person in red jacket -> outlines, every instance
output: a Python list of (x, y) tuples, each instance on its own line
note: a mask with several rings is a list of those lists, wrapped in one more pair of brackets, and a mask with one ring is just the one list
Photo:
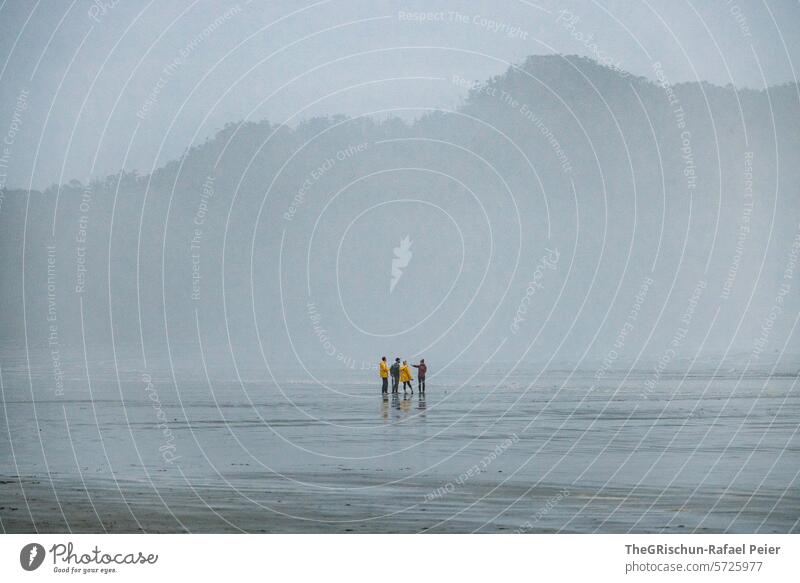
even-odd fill
[(418, 369), (418, 392), (425, 392), (425, 379), (427, 370), (427, 366), (424, 359), (421, 359), (419, 365), (411, 365)]

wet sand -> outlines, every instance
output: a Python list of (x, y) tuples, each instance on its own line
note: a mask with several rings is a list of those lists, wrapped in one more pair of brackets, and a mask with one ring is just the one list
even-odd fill
[(307, 384), (216, 381), (213, 393), (196, 380), (185, 379), (176, 392), (166, 378), (156, 379), (148, 393), (139, 374), (131, 374), (119, 384), (96, 382), (91, 396), (73, 391), (68, 399), (9, 392), (20, 379), (6, 378), (1, 450), (0, 519), (5, 532), (697, 532), (797, 532), (800, 513), (798, 420), (800, 405), (792, 376), (710, 377), (699, 375), (645, 394), (637, 377), (590, 392), (581, 378), (549, 378), (530, 390), (514, 380), (496, 388), (488, 377), (465, 390), (458, 380), (431, 382), (427, 395), (383, 400), (372, 385), (344, 382), (326, 389)]
[[(519, 487), (491, 491), (497, 484), (476, 484), (434, 502), (420, 504), (418, 492), (434, 485), (417, 482), (356, 495), (339, 493), (313, 494), (296, 492), (273, 480), (258, 480), (260, 486), (235, 492), (221, 488), (195, 487), (152, 487), (138, 483), (119, 482), (120, 493), (114, 483), (86, 485), (54, 481), (57, 499), (48, 481), (21, 480), (5, 477), (2, 486), (2, 519), (5, 532), (100, 532), (119, 533), (142, 532), (166, 533), (175, 532), (333, 533), (350, 532), (372, 533), (421, 532), (448, 533), (482, 532), (488, 533), (689, 532), (753, 532), (774, 533), (797, 532), (796, 516), (800, 497), (795, 493), (788, 497), (761, 495), (751, 500), (749, 492), (705, 493), (696, 497), (691, 507), (683, 507), (688, 492), (678, 491), (663, 495), (658, 490), (640, 491), (632, 498), (631, 490), (609, 489), (599, 498), (593, 489), (579, 490), (575, 487), (541, 486), (532, 491)], [(348, 485), (369, 484), (369, 476), (349, 476)], [(387, 507), (406, 507), (389, 515), (383, 515)], [(712, 517), (706, 510), (719, 503)]]

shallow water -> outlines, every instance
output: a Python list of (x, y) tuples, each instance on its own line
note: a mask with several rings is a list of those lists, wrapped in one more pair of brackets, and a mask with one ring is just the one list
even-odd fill
[(226, 379), (189, 371), (146, 375), (132, 367), (117, 374), (104, 363), (95, 363), (90, 386), (76, 368), (68, 371), (64, 395), (54, 395), (43, 371), (4, 367), (0, 447), (0, 516), (7, 531), (31, 530), (361, 532), (471, 531), (654, 532), (795, 532), (800, 516), (798, 424), (800, 405), (794, 376), (750, 373), (665, 375), (653, 392), (644, 389), (644, 372), (610, 377), (592, 391), (590, 372), (518, 372), (506, 380), (498, 370), (470, 378), (430, 377), (427, 393), (384, 398), (357, 373), (322, 386), (297, 378), (276, 383), (273, 378)]

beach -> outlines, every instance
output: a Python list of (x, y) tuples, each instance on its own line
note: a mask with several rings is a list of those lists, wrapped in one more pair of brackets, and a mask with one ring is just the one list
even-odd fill
[(486, 371), (468, 379), (429, 375), (427, 394), (381, 398), (379, 383), (364, 383), (362, 373), (319, 384), (298, 378), (231, 379), (126, 370), (92, 375), (91, 388), (66, 366), (65, 392), (58, 396), (44, 386), (40, 372), (6, 367), (3, 372), (3, 415), (0, 419), (0, 517), (4, 532), (312, 532), (693, 533), (797, 533), (800, 514), (798, 417), (800, 406), (793, 375), (762, 372), (699, 372), (663, 375), (656, 386), (647, 388), (647, 370), (608, 376), (598, 385), (588, 371)]

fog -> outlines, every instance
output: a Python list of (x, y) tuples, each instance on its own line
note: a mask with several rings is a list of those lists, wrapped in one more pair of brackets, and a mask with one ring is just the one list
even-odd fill
[(724, 2), (626, 10), (619, 4), (454, 3), (427, 17), (415, 3), (322, 3), (304, 8), (291, 3), (187, 4), (156, 11), (140, 3), (122, 3), (49, 10), (15, 2), (3, 8), (2, 130), (11, 132), (0, 218), (2, 276), (0, 337), (10, 362), (33, 359), (54, 380), (63, 366), (107, 361), (139, 371), (167, 362), (197, 372), (202, 365), (220, 375), (369, 377), (380, 355), (428, 359), (441, 371), (464, 373), (489, 364), (507, 370), (515, 366), (588, 367), (600, 380), (607, 370), (794, 369), (798, 348), (794, 330), (800, 305), (797, 290), (800, 94), (792, 72), (798, 34), (780, 21), (798, 16), (796, 3), (740, 8)]
[[(664, 3), (508, 0), (503, 2), (445, 0), (434, 5), (421, 0), (247, 1), (186, 0), (164, 3), (119, 0), (35, 3), (4, 1), (0, 14), (0, 118), (6, 131), (20, 92), (27, 91), (29, 105), (13, 145), (13, 161), (8, 170), (7, 186), (41, 189), (75, 179), (104, 178), (123, 169), (147, 175), (213, 135), (228, 123), (244, 120), (296, 124), (300, 119), (318, 115), (360, 115), (380, 109), (413, 106), (451, 109), (460, 104), (467, 91), (451, 81), (453, 75), (482, 82), (533, 55), (578, 54), (654, 80), (653, 62), (660, 62), (669, 82), (707, 82), (759, 89), (795, 80), (800, 41), (790, 24), (799, 21), (800, 7), (788, 0), (745, 6), (724, 0), (683, 3)], [(396, 112), (396, 116), (415, 117), (415, 112)]]

